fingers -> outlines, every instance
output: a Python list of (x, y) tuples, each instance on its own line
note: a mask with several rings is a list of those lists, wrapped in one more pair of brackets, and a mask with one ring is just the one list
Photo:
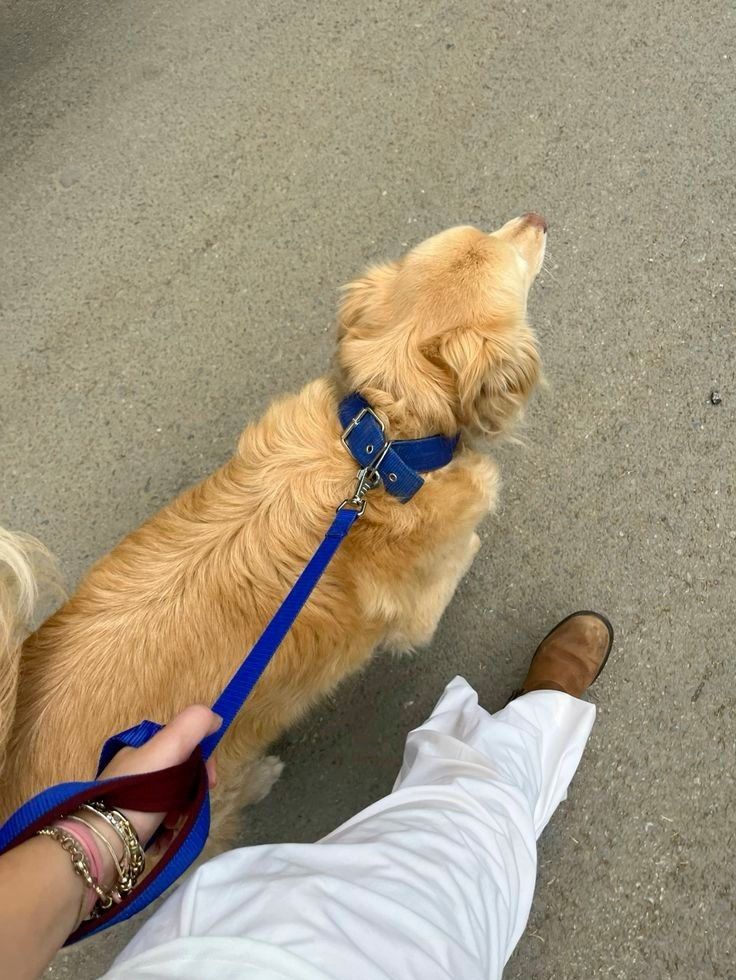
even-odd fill
[(201, 705), (192, 705), (185, 709), (140, 749), (137, 761), (139, 765), (144, 762), (151, 769), (163, 768), (184, 762), (204, 737), (218, 729), (222, 722), (221, 718), (213, 713), (209, 708)]
[(222, 723), (222, 718), (203, 705), (191, 705), (178, 714), (167, 726), (152, 739), (149, 745), (151, 747), (160, 740), (160, 751), (171, 755), (173, 761), (168, 764), (174, 764), (186, 760), (197, 745), (208, 735), (218, 730)]
[(121, 749), (107, 767), (102, 775), (108, 778), (120, 775), (130, 775), (167, 768), (184, 762), (203, 738), (219, 729), (222, 719), (208, 708), (201, 705), (192, 705), (185, 709), (141, 747), (134, 749), (129, 748)]
[[(105, 778), (149, 772), (175, 766), (187, 760), (199, 743), (208, 735), (218, 730), (222, 723), (222, 718), (203, 705), (192, 705), (182, 711), (146, 743), (138, 748), (126, 748), (119, 751), (101, 775)], [(162, 813), (155, 814), (124, 810), (143, 842), (149, 839), (166, 815)], [(216, 781), (214, 758), (207, 761), (207, 772), (211, 787)], [(167, 823), (179, 823), (178, 815), (170, 814)]]

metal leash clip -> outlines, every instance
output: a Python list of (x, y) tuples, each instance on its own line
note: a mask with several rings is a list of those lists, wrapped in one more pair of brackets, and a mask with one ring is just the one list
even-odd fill
[(364, 514), (366, 506), (366, 495), (372, 490), (378, 487), (382, 480), (379, 468), (392, 445), (391, 441), (387, 441), (381, 448), (371, 463), (358, 471), (356, 479), (356, 486), (352, 497), (344, 499), (337, 508), (337, 511), (348, 508), (356, 509), (359, 517)]

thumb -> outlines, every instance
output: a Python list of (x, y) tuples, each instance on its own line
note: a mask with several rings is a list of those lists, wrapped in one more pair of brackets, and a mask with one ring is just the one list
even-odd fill
[(188, 758), (199, 743), (208, 735), (219, 729), (222, 719), (208, 708), (202, 705), (192, 705), (185, 709), (141, 747), (134, 749), (121, 749), (100, 776), (104, 778), (110, 778), (114, 776), (133, 775), (166, 768), (180, 764)]
[(181, 712), (146, 744), (139, 751), (142, 759), (144, 751), (148, 749), (156, 763), (155, 768), (162, 768), (180, 763), (186, 760), (205, 737), (217, 731), (222, 723), (222, 719), (209, 708), (202, 705), (191, 705)]

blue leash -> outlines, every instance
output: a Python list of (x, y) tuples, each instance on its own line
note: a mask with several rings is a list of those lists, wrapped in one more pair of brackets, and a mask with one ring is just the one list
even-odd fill
[[(157, 812), (179, 811), (187, 814), (179, 835), (156, 866), (122, 903), (82, 925), (68, 938), (66, 946), (135, 915), (158, 897), (186, 871), (201, 853), (209, 832), (209, 798), (205, 760), (210, 757), (265, 670), (347, 534), (364, 511), (366, 494), (382, 482), (387, 492), (405, 503), (424, 485), (418, 470), (429, 471), (445, 465), (452, 459), (458, 438), (435, 436), (417, 440), (387, 441), (381, 420), (360, 395), (350, 395), (339, 406), (340, 419), (345, 428), (341, 441), (361, 466), (353, 496), (342, 502), (326, 535), (264, 631), (213, 705), (213, 711), (224, 719), (218, 731), (206, 737), (188, 761), (170, 769), (132, 777), (64, 783), (42, 791), (15, 811), (0, 829), (0, 854), (15, 846), (86, 801), (102, 800), (107, 806)], [(140, 747), (163, 726), (145, 720), (138, 725), (105, 741), (97, 770), (99, 775), (122, 746)]]
[(255, 686), (342, 542), (360, 515), (359, 509), (338, 509), (332, 524), (318, 548), (282, 604), (246, 658), (214, 704), (212, 710), (223, 718), (221, 727), (202, 741), (201, 750), (205, 759), (209, 758)]

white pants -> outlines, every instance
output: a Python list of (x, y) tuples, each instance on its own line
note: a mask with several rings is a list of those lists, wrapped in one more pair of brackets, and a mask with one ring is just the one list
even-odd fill
[(543, 690), (522, 696), (491, 717), (478, 703), (476, 693), (462, 678), (451, 681), (427, 722), (408, 736), (402, 768), (392, 793), (363, 811), (317, 844), (280, 844), (237, 849), (206, 863), (168, 899), (121, 954), (106, 977), (281, 980), (487, 980), (499, 977), (526, 925), (535, 885), (536, 840), (561, 800), (578, 765), (595, 717), (595, 706), (561, 693)]

